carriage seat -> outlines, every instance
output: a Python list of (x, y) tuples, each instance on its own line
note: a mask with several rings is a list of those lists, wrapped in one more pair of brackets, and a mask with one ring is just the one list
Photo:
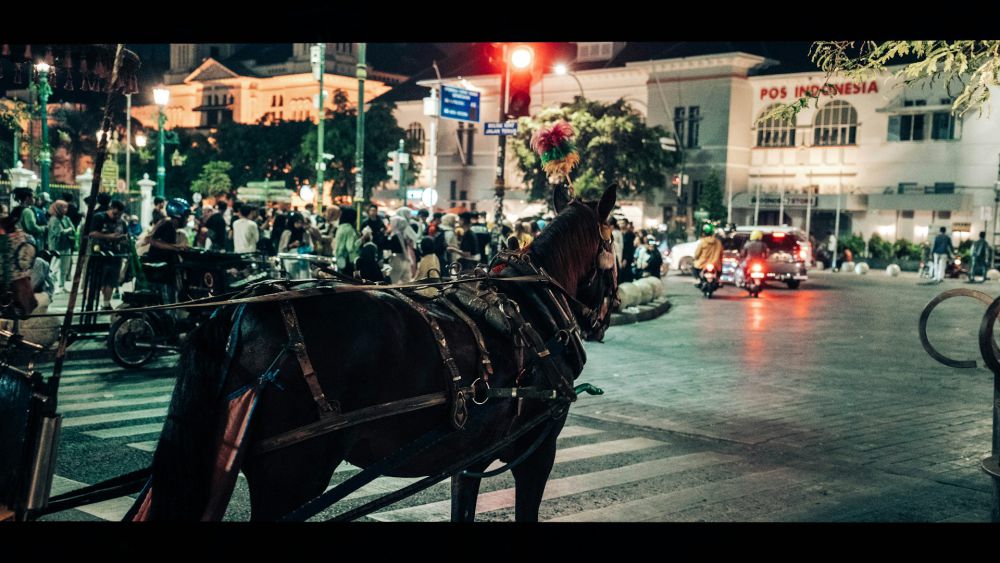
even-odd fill
[(123, 292), (122, 297), (122, 301), (129, 306), (140, 307), (144, 306), (157, 305), (161, 304), (162, 299), (159, 292), (154, 290), (138, 290), (140, 291), (128, 292)]

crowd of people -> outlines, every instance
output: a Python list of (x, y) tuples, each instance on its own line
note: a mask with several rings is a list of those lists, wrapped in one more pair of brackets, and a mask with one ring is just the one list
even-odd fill
[(626, 282), (646, 277), (661, 277), (663, 262), (660, 246), (660, 242), (651, 230), (636, 229), (633, 223), (627, 219), (623, 218), (616, 222), (612, 222), (612, 238), (614, 250), (619, 267), (619, 282)]

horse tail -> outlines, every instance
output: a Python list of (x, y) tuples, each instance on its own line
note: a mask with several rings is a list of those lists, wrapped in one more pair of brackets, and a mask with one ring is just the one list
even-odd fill
[(177, 380), (165, 423), (154, 455), (150, 482), (137, 501), (133, 511), (146, 512), (139, 507), (144, 502), (148, 503), (148, 511), (143, 520), (196, 521), (201, 519), (209, 500), (219, 410), (222, 406), (221, 394), (228, 374), (223, 373), (227, 360), (227, 340), (234, 323), (226, 312), (232, 309), (223, 308), (190, 334), (180, 356), (177, 368)]

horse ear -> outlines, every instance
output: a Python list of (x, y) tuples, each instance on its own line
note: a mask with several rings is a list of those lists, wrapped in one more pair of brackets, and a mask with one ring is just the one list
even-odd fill
[(617, 188), (616, 184), (612, 184), (605, 191), (598, 205), (598, 217), (602, 223), (606, 222), (616, 203), (617, 192)]
[(553, 208), (556, 214), (559, 214), (568, 204), (570, 200), (566, 187), (562, 184), (558, 184), (553, 187)]

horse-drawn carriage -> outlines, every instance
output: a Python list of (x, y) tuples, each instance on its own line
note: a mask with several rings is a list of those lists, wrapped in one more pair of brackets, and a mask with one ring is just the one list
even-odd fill
[(189, 333), (208, 317), (204, 310), (180, 311), (151, 310), (133, 311), (133, 309), (159, 305), (188, 302), (242, 290), (251, 284), (274, 276), (274, 272), (268, 266), (268, 261), (258, 254), (231, 254), (194, 249), (178, 251), (179, 264), (171, 264), (164, 262), (141, 262), (145, 286), (135, 291), (122, 293), (123, 311), (116, 314), (108, 334), (108, 348), (113, 361), (126, 368), (142, 367), (156, 357), (158, 353), (168, 351), (177, 352), (183, 336)]
[[(449, 477), (453, 478), (453, 520), (473, 520), (480, 479), (496, 473), (482, 473), (498, 458), (514, 473), (517, 486), (516, 519), (535, 520), (555, 453), (556, 439), (577, 393), (600, 391), (573, 383), (585, 364), (582, 338), (600, 339), (607, 328), (617, 286), (606, 218), (615, 201), (612, 188), (599, 203), (556, 201), (561, 214), (529, 248), (502, 251), (491, 263), (446, 281), (426, 280), (400, 285), (367, 285), (351, 280), (262, 281), (236, 292), (205, 297), (194, 302), (124, 310), (123, 314), (186, 309), (206, 317), (182, 348), (174, 397), (151, 467), (46, 501), (44, 493), (25, 503), (26, 494), (4, 499), (23, 519), (140, 492), (127, 520), (217, 520), (223, 515), (240, 470), (248, 476), (253, 520), (305, 520), (381, 475), (426, 477), (408, 487), (336, 517), (340, 520), (354, 519)], [(332, 472), (343, 459), (364, 470), (325, 493)], [(44, 472), (28, 490), (45, 491)], [(49, 438), (48, 465), (54, 460), (55, 438)], [(436, 297), (417, 290), (437, 288)]]

